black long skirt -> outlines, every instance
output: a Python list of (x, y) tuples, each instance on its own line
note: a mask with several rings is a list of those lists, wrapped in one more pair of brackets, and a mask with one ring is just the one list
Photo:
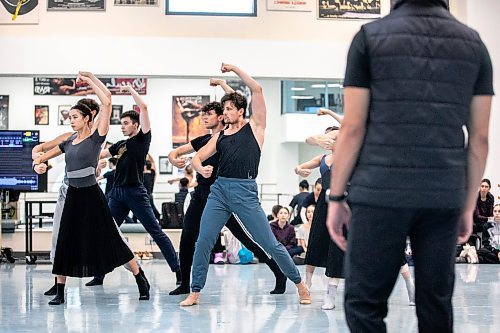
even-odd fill
[(327, 205), (325, 201), (325, 191), (322, 189), (318, 198), (314, 213), (307, 247), (308, 247), (305, 260), (305, 264), (317, 267), (326, 267), (329, 247), (330, 239), (326, 226), (327, 210)]
[(62, 215), (53, 267), (52, 274), (75, 277), (87, 277), (105, 274), (133, 259), (134, 255), (128, 246), (124, 241), (112, 216), (105, 197), (97, 184), (89, 187), (78, 188), (69, 186)]

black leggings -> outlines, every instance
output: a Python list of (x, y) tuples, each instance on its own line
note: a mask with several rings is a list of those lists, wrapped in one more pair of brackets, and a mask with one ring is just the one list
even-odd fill
[[(181, 236), (179, 251), (179, 256), (182, 279), (182, 285), (189, 286), (190, 282), (191, 269), (195, 248), (195, 244), (199, 234), (201, 217), (207, 201), (210, 192), (210, 188), (199, 184), (191, 195), (191, 200), (183, 221), (183, 228)], [(249, 237), (232, 214), (226, 223), (226, 226), (237, 239), (258, 258), (260, 262), (266, 263), (274, 274), (276, 278), (284, 276), (276, 262), (265, 253), (262, 248)]]

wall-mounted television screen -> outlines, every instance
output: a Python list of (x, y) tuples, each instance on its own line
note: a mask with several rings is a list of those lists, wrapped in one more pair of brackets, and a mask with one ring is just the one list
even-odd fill
[(47, 174), (39, 175), (34, 172), (32, 166), (32, 148), (39, 143), (39, 131), (23, 130), (0, 130), (0, 190), (9, 190), (23, 192), (47, 192)]

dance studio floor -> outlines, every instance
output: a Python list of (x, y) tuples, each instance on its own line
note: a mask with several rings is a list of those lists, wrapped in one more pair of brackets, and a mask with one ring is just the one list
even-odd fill
[[(337, 308), (332, 311), (320, 310), (325, 283), (324, 270), (318, 269), (314, 276), (312, 289), (313, 305), (300, 307), (293, 283), (288, 282), (288, 289), (285, 295), (268, 295), (274, 284), (273, 275), (264, 264), (243, 266), (235, 265), (211, 266), (206, 287), (203, 291), (200, 305), (183, 309), (177, 305), (185, 296), (169, 296), (168, 292), (175, 287), (174, 276), (162, 260), (144, 261), (143, 266), (152, 286), (151, 300), (139, 302), (137, 289), (132, 275), (121, 267), (106, 277), (104, 286), (86, 288), (83, 283), (89, 280), (69, 279), (67, 284), (66, 303), (61, 306), (50, 306), (46, 303), (50, 298), (42, 294), (54, 280), (50, 275), (51, 266), (42, 264), (33, 266), (22, 264), (0, 264), (0, 332), (121, 332), (223, 332), (227, 333), (264, 332), (348, 332), (344, 317), (342, 302), (337, 299)], [(500, 326), (500, 265), (463, 265), (457, 265), (456, 289), (454, 298), (455, 332), (474, 333), (498, 333)], [(389, 332), (417, 332), (417, 324), (414, 307), (409, 306), (404, 282), (400, 277), (390, 299), (390, 309), (387, 321)], [(300, 266), (300, 272), (304, 274), (304, 266)], [(340, 293), (344, 292), (341, 284)]]

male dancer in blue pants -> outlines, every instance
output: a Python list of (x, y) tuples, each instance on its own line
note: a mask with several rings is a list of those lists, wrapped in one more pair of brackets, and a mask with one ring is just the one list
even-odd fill
[(285, 275), (297, 285), (301, 304), (310, 304), (311, 300), (309, 292), (290, 256), (282, 244), (278, 242), (272, 233), (265, 214), (258, 200), (256, 178), (263, 144), (266, 124), (266, 108), (262, 88), (255, 80), (235, 66), (222, 63), (221, 72), (235, 72), (252, 91), (252, 103), (253, 113), (248, 123), (245, 119), (245, 112), (247, 104), (246, 98), (237, 93), (226, 94), (222, 99), (224, 122), (228, 125), (227, 129), (218, 133), (202, 148), (197, 152), (192, 161), (193, 168), (207, 179), (212, 175), (213, 167), (201, 163), (217, 152), (219, 156), (219, 166), (216, 180), (212, 186), (202, 217), (199, 234), (194, 255), (191, 294), (179, 305), (184, 306), (191, 306), (199, 303), (199, 294), (205, 283), (208, 270), (210, 252), (221, 229), (227, 221), (231, 214), (246, 228), (252, 237), (265, 251), (271, 255)]

